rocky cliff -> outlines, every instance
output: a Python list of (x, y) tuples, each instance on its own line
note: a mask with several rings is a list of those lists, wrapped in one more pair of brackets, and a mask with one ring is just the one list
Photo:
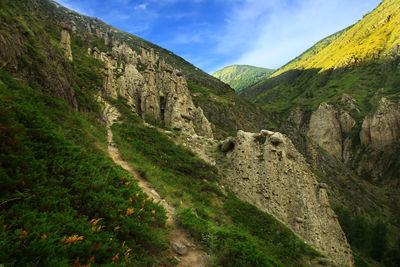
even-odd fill
[(398, 142), (400, 135), (400, 110), (392, 102), (385, 98), (382, 98), (379, 103), (379, 105), (375, 113), (372, 113), (365, 117), (362, 124), (362, 129), (360, 135), (361, 142), (365, 147), (369, 146), (375, 150), (382, 151), (386, 149), (390, 150), (390, 146), (391, 146)]
[[(351, 154), (351, 139), (344, 136), (348, 135), (356, 124), (356, 122), (348, 112), (342, 109), (338, 109), (332, 105), (322, 102), (316, 111), (312, 112), (308, 126), (307, 135), (320, 146), (338, 159), (348, 161), (350, 158), (349, 154)], [(301, 113), (301, 111), (297, 110), (293, 113)], [(295, 118), (295, 114), (290, 117)], [(292, 122), (296, 122), (293, 118)], [(342, 100), (346, 98), (342, 98)]]
[(61, 32), (61, 37), (60, 46), (64, 51), (64, 53), (66, 57), (69, 61), (73, 61), (71, 46), (71, 41), (70, 34), (68, 28), (64, 28)]
[(303, 157), (295, 148), (290, 139), (278, 132), (262, 131), (258, 133), (250, 133), (239, 131), (236, 139), (227, 140), (231, 145), (227, 147), (226, 143), (222, 145), (224, 150), (229, 150), (226, 154), (225, 185), (242, 199), (255, 205), (264, 211), (272, 214), (288, 226), (303, 239), (318, 250), (326, 254), (341, 266), (353, 266), (353, 260), (351, 250), (346, 238), (338, 222), (337, 217), (330, 207), (327, 192), (327, 185), (319, 183)]
[(293, 112), (290, 117), (291, 121), (297, 125), (296, 127), (303, 127), (307, 129), (306, 134), (316, 143), (338, 159), (343, 161), (350, 167), (356, 168), (358, 173), (362, 175), (368, 174), (375, 179), (381, 178), (387, 168), (389, 167), (392, 155), (395, 153), (398, 146), (400, 134), (400, 111), (397, 105), (384, 97), (379, 100), (377, 110), (360, 119), (360, 127), (356, 127), (357, 121), (349, 114), (352, 112), (359, 116), (361, 112), (356, 108), (357, 100), (353, 97), (344, 94), (337, 106), (330, 105), (324, 102), (319, 105), (318, 109), (312, 112), (308, 123), (301, 125), (297, 118), (303, 113), (298, 109)]
[(102, 72), (104, 77), (103, 82), (103, 90), (105, 94), (115, 98), (121, 96), (125, 98), (132, 109), (136, 113), (144, 119), (153, 123), (161, 123), (175, 130), (181, 130), (190, 134), (198, 133), (197, 134), (209, 137), (213, 136), (211, 125), (203, 113), (202, 109), (193, 104), (192, 98), (185, 79), (179, 71), (173, 68), (155, 54), (153, 49), (149, 51), (143, 48), (140, 55), (134, 51), (124, 43), (120, 43), (115, 41), (110, 52), (101, 52), (96, 47), (87, 49), (89, 54), (105, 63), (105, 67)]

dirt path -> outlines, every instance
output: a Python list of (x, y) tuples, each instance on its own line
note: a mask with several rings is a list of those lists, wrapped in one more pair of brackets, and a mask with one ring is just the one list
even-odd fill
[(113, 134), (110, 127), (116, 120), (115, 110), (107, 113), (107, 106), (106, 104), (105, 114), (107, 117), (107, 129), (108, 153), (114, 162), (130, 173), (136, 179), (138, 184), (146, 194), (153, 198), (155, 202), (159, 202), (167, 211), (167, 223), (170, 227), (170, 252), (179, 262), (178, 266), (185, 267), (194, 267), (198, 266), (201, 267), (206, 266), (206, 263), (208, 256), (205, 252), (196, 247), (189, 233), (180, 226), (176, 219), (176, 211), (174, 207), (170, 205), (150, 186), (148, 182), (141, 177), (136, 170), (129, 165), (126, 161), (124, 161), (118, 149), (113, 142)]

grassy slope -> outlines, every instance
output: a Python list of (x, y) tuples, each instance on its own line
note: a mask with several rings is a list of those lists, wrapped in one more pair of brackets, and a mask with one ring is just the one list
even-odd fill
[(380, 5), (371, 12), (367, 14), (356, 24), (321, 41), (298, 58), (278, 70), (273, 76), (276, 76), (289, 70), (296, 69), (318, 69), (325, 70), (345, 67), (382, 56), (391, 52), (391, 50), (397, 46), (400, 35), (400, 14), (398, 1), (394, 0), (384, 0)]
[[(76, 112), (61, 99), (42, 94), (21, 83), (17, 82), (5, 72), (0, 72), (0, 119), (1, 123), (0, 176), (0, 222), (2, 226), (0, 234), (0, 262), (9, 266), (68, 266), (81, 263), (109, 264), (113, 262), (118, 265), (126, 266), (126, 264), (143, 265), (160, 262), (164, 256), (163, 251), (167, 248), (165, 224), (166, 218), (164, 209), (148, 200), (140, 213), (141, 203), (147, 197), (129, 175), (110, 161), (103, 151), (92, 145), (96, 143), (105, 145), (105, 128), (97, 122), (95, 112)], [(135, 203), (129, 200), (137, 195)], [(134, 210), (133, 214), (126, 213), (130, 209)], [(150, 211), (157, 210), (154, 217)]]
[(261, 80), (267, 78), (271, 75), (274, 70), (252, 66), (246, 65), (233, 65), (224, 68), (215, 72), (213, 76), (228, 84), (238, 93), (251, 86), (255, 84)]

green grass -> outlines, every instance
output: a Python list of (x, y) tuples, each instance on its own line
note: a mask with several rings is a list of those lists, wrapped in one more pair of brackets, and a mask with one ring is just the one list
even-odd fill
[[(125, 266), (129, 264), (141, 266), (159, 262), (166, 247), (165, 210), (160, 206), (150, 201), (144, 201), (147, 197), (137, 185), (129, 174), (113, 164), (103, 152), (93, 145), (93, 142), (105, 142), (105, 129), (96, 122), (96, 118), (90, 113), (77, 113), (62, 100), (45, 94), (41, 94), (16, 81), (6, 73), (0, 71), (0, 134), (1, 138), (0, 153), (0, 262), (8, 266), (70, 266), (75, 263), (86, 264), (91, 261), (97, 265), (110, 265), (114, 259), (116, 265)], [(90, 220), (103, 218), (95, 225)], [(128, 209), (134, 209), (133, 214), (127, 214)], [(151, 210), (157, 211), (153, 216)], [(71, 242), (65, 242), (69, 237)]]

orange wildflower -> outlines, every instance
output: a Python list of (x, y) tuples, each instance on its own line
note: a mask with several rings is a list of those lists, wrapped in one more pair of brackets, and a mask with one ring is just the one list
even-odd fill
[(119, 254), (118, 253), (112, 258), (112, 262), (116, 262), (119, 258)]
[(94, 227), (99, 221), (103, 219), (104, 218), (101, 218), (97, 219), (92, 219), (90, 222)]
[(151, 213), (154, 214), (157, 212), (154, 210), (152, 210)]
[(41, 239), (46, 240), (47, 239), (47, 235), (45, 234), (44, 233), (41, 237)]
[(132, 182), (125, 182), (125, 185), (127, 186)]
[(28, 235), (28, 232), (24, 230), (22, 230), (22, 234), (21, 239), (24, 240), (25, 240)]
[(120, 229), (120, 226), (116, 226), (114, 229), (114, 231), (116, 231)]
[(134, 210), (134, 208), (128, 208), (125, 215), (126, 216), (133, 214)]
[(82, 236), (74, 235), (71, 237), (67, 237), (69, 238), (64, 237), (62, 240), (62, 241), (65, 245), (69, 245), (78, 242), (76, 241), (80, 241), (84, 239), (84, 237)]

